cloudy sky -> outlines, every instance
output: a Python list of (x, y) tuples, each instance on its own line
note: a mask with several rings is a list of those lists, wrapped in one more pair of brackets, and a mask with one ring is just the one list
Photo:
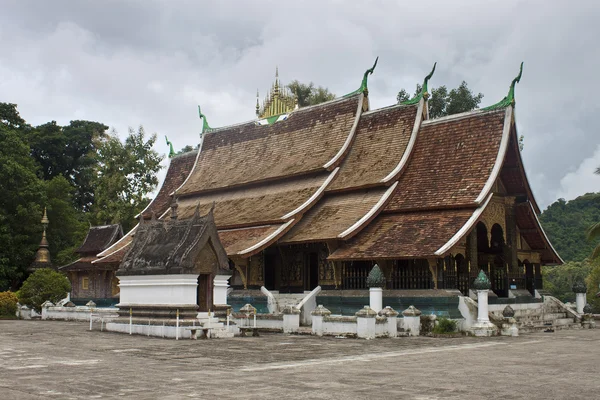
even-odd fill
[(492, 104), (504, 97), (521, 61), (525, 62), (523, 77), (516, 90), (518, 131), (525, 136), (524, 160), (530, 181), (542, 208), (559, 198), (571, 199), (587, 192), (600, 191), (600, 177), (592, 173), (600, 164), (599, 100), (600, 72), (600, 1), (480, 1), (296, 1), (124, 1), (48, 1), (2, 0), (0, 19), (0, 102), (17, 103), (22, 116), (33, 125), (55, 120), (63, 125), (74, 119), (99, 120), (125, 135), (129, 126), (145, 125), (146, 130), (161, 135), (156, 150), (166, 153), (163, 136), (168, 135), (177, 149), (197, 142), (201, 124), (196, 110), (199, 103), (213, 127), (253, 119), (257, 88), (263, 95), (273, 81), (275, 66), (279, 67), (281, 81), (314, 81), (340, 96), (358, 88), (363, 73), (378, 55), (381, 59), (369, 82), (372, 109), (390, 105), (401, 88), (412, 90), (437, 60), (438, 67), (430, 85), (455, 87), (464, 79), (474, 91), (484, 93), (483, 106)]

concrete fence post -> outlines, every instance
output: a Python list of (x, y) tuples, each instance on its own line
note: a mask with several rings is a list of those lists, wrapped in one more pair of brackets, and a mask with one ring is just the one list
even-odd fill
[(387, 317), (387, 332), (389, 337), (397, 337), (397, 317), (399, 313), (389, 306), (387, 306), (378, 313), (379, 316)]
[(587, 302), (586, 300), (587, 286), (583, 280), (578, 280), (573, 284), (572, 289), (576, 296), (576, 310), (578, 314), (584, 314), (584, 308)]
[(420, 336), (420, 329), (421, 325), (420, 321), (421, 311), (412, 305), (402, 312), (404, 323), (404, 329), (408, 332), (409, 336)]
[(377, 313), (372, 309), (368, 306), (364, 306), (364, 308), (355, 313), (357, 320), (357, 337), (361, 338), (370, 339), (375, 338), (375, 329)]
[(283, 310), (283, 333), (295, 333), (299, 331), (300, 313), (301, 311), (297, 308), (293, 306), (286, 306)]
[(331, 311), (327, 309), (322, 305), (319, 305), (316, 309), (311, 312), (312, 318), (312, 335), (323, 336), (323, 318), (331, 315)]

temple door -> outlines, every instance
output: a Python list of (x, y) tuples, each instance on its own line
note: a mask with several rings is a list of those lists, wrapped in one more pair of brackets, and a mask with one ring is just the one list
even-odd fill
[(209, 274), (200, 274), (198, 278), (197, 295), (197, 303), (199, 307), (199, 312), (205, 312), (209, 311), (212, 307), (212, 276)]

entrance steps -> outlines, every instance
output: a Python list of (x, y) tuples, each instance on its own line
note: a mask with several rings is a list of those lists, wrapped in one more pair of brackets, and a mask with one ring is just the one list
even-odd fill
[(207, 312), (200, 312), (197, 316), (198, 321), (200, 326), (204, 328), (210, 328), (210, 338), (230, 338), (234, 337), (234, 331), (236, 328), (230, 323), (229, 331), (227, 328), (226, 323), (224, 323), (218, 318), (213, 316), (209, 316)]
[[(581, 316), (567, 307), (560, 301), (550, 296), (545, 296), (544, 302), (527, 305), (513, 305), (515, 313), (514, 317), (520, 332), (526, 333), (529, 332), (541, 332), (545, 331), (550, 332), (557, 330), (568, 329), (581, 329)], [(501, 316), (501, 312), (494, 312), (496, 321)]]

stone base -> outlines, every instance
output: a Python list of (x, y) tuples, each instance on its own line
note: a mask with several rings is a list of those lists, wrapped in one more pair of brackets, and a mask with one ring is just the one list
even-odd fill
[(178, 312), (179, 312), (179, 319), (194, 319), (196, 318), (198, 306), (195, 304), (179, 304), (149, 305), (129, 304), (121, 303), (117, 305), (119, 307), (118, 314), (120, 318), (129, 318), (130, 312), (131, 311), (133, 318), (150, 319), (170, 319), (175, 320)]
[(487, 337), (497, 335), (498, 331), (497, 326), (492, 323), (488, 321), (483, 322), (477, 322), (473, 325), (469, 331), (469, 333), (475, 336), (482, 337)]

